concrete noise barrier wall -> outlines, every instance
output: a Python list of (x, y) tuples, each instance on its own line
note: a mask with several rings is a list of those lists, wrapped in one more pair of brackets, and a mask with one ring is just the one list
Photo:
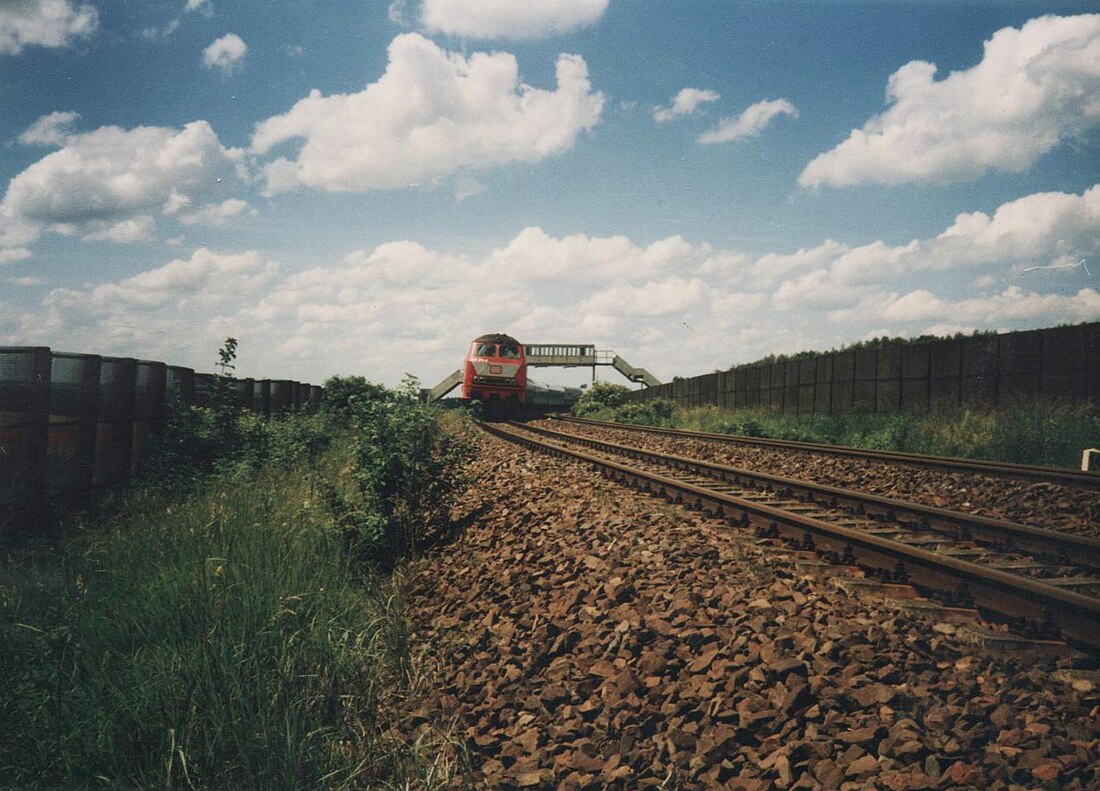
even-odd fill
[(968, 405), (996, 405), (1017, 399), (1038, 397), (1100, 404), (1100, 322), (1029, 331), (964, 337), (804, 355), (792, 359), (738, 366), (730, 370), (688, 378), (628, 393), (627, 400), (669, 399), (681, 406), (763, 407), (794, 414), (865, 412), (924, 412)]
[(54, 352), (47, 347), (0, 347), (0, 532), (36, 526), (51, 504), (80, 509), (87, 506), (96, 490), (121, 485), (144, 467), (163, 432), (170, 403), (210, 407), (220, 392), (234, 398), (237, 407), (266, 416), (298, 409), (314, 412), (322, 405), (323, 388), (300, 382), (224, 378), (161, 362), (87, 354)]

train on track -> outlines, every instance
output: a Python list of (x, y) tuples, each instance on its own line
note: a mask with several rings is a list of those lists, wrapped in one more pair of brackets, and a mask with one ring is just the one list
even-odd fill
[(564, 409), (575, 403), (582, 393), (581, 388), (565, 387), (553, 387), (530, 381), (527, 374), (527, 363), (524, 345), (511, 336), (501, 333), (481, 335), (470, 343), (463, 368), (462, 399), (466, 402), (478, 401), (494, 414), (509, 416), (519, 416)]
[(465, 360), (462, 390), (462, 398), (466, 401), (477, 400), (484, 403), (501, 402), (519, 405), (527, 401), (527, 369), (524, 346), (507, 334), (487, 334), (478, 337), (471, 343)]

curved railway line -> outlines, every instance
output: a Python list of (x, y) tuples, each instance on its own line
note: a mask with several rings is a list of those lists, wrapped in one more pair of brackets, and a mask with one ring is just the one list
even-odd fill
[[(544, 452), (569, 457), (595, 466), (606, 476), (648, 492), (701, 509), (745, 527), (755, 527), (762, 536), (785, 538), (834, 562), (857, 564), (884, 580), (910, 582), (922, 589), (934, 591), (949, 604), (973, 604), (1019, 625), (1026, 621), (1046, 634), (1057, 633), (1070, 641), (1100, 650), (1100, 540), (802, 481), (529, 426), (484, 425), (490, 433)], [(692, 431), (688, 436), (712, 439)], [(581, 421), (606, 428), (599, 421)]]
[(892, 451), (879, 451), (834, 445), (672, 429), (602, 421), (572, 417), (553, 416), (553, 419), (568, 423), (635, 432), (657, 434), (687, 439), (714, 441), (732, 444), (784, 450), (796, 450), (895, 463), (902, 463), (933, 468), (939, 470), (1012, 477), (1058, 484), (1100, 489), (1100, 471), (1083, 471), (1039, 465), (1026, 465), (1002, 462), (922, 455)]

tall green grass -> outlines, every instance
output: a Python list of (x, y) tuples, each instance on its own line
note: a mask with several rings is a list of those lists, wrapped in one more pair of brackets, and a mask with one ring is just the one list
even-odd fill
[(1100, 445), (1100, 410), (1088, 404), (1047, 401), (1030, 401), (989, 408), (965, 408), (922, 415), (906, 414), (791, 415), (764, 409), (725, 410), (716, 407), (676, 408), (668, 418), (645, 408), (649, 402), (602, 409), (590, 416), (624, 422), (665, 425), (697, 431), (825, 443), (857, 447), (1068, 467), (1079, 467), (1082, 449)]
[(386, 740), (385, 698), (399, 693), (410, 674), (408, 643), (399, 597), (388, 576), (371, 574), (356, 566), (308, 474), (271, 469), (245, 477), (228, 475), (209, 481), (202, 494), (182, 503), (136, 491), (111, 522), (74, 539), (23, 548), (0, 565), (0, 786), (58, 786), (66, 788), (346, 788), (393, 782), (406, 772), (398, 745)]

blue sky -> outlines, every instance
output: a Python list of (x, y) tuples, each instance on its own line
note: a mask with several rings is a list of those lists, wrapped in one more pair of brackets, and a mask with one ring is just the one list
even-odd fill
[(0, 0), (0, 342), (158, 359), (208, 370), (225, 335), (240, 338), (240, 374), (313, 380), (351, 372), (394, 385), (407, 370), (431, 384), (457, 367), (469, 337), (503, 329), (528, 342), (596, 342), (665, 377), (699, 373), (772, 353), (827, 348), (874, 335), (1022, 328), (1100, 319), (1100, 19), (1086, 3), (970, 2), (649, 2), (645, 0), (427, 0), (326, 4), (295, 2)]

